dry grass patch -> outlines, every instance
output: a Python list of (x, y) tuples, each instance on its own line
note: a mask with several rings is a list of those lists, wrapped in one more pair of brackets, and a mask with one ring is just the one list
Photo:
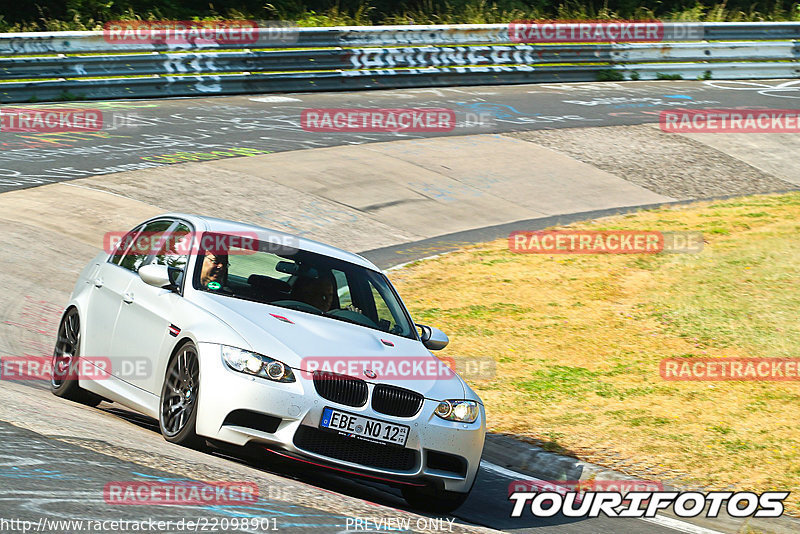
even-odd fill
[(417, 321), (442, 327), (453, 339), (443, 354), (459, 358), (493, 356), (498, 364), (494, 380), (470, 381), (486, 403), (490, 431), (521, 434), (548, 447), (639, 476), (673, 481), (685, 486), (792, 491), (786, 511), (800, 515), (800, 384), (796, 382), (666, 382), (659, 376), (659, 362), (666, 357), (800, 357), (800, 193), (745, 198), (648, 211), (569, 226), (595, 230), (700, 230), (707, 241), (701, 254), (547, 256), (509, 253), (506, 239), (471, 247), (433, 259), (417, 262), (389, 274), (403, 295), (417, 296), (406, 301)]

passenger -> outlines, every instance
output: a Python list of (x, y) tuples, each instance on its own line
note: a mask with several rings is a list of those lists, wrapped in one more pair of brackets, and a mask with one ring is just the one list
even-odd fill
[(331, 275), (317, 278), (300, 277), (295, 283), (291, 293), (293, 299), (313, 306), (323, 312), (328, 312), (333, 305), (334, 291), (335, 284)]

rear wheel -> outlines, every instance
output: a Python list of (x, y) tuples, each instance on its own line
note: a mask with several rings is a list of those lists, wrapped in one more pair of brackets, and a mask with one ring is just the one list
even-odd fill
[(177, 351), (168, 364), (161, 395), (159, 417), (159, 424), (161, 432), (165, 439), (170, 442), (193, 448), (199, 448), (205, 441), (195, 434), (199, 388), (199, 361), (195, 346), (190, 342), (186, 342)]
[(53, 356), (50, 386), (51, 392), (56, 396), (95, 407), (105, 399), (80, 387), (75, 371), (77, 369), (80, 345), (80, 319), (77, 309), (72, 308), (64, 315), (58, 330), (58, 336)]
[(470, 493), (459, 493), (443, 490), (436, 490), (430, 487), (423, 488), (410, 486), (404, 486), (401, 491), (404, 498), (411, 508), (422, 511), (434, 513), (448, 513), (452, 512), (461, 506), (465, 501)]

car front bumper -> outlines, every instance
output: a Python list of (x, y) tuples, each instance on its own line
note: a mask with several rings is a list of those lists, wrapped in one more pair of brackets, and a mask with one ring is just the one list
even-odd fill
[[(261, 444), (268, 448), (282, 449), (292, 456), (315, 460), (320, 464), (400, 483), (430, 483), (448, 491), (468, 492), (472, 485), (479, 466), (485, 435), (485, 411), (481, 404), (479, 419), (470, 424), (447, 421), (433, 415), (439, 400), (425, 399), (421, 409), (414, 417), (395, 417), (374, 411), (368, 401), (364, 407), (354, 407), (335, 403), (319, 396), (312, 380), (295, 370), (296, 383), (279, 383), (231, 370), (222, 361), (220, 344), (199, 343), (198, 349), (201, 369), (196, 431), (200, 436), (236, 445)], [(343, 438), (335, 433), (318, 429), (324, 407), (327, 407), (407, 426), (411, 429), (405, 447), (377, 444), (351, 438)], [(251, 412), (265, 417), (253, 416)]]

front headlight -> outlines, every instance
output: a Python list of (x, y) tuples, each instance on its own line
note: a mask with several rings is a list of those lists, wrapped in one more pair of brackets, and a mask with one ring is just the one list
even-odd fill
[(439, 417), (446, 420), (468, 423), (472, 423), (476, 421), (480, 413), (477, 402), (468, 400), (445, 400), (440, 402), (436, 408), (434, 413)]
[(257, 376), (278, 382), (294, 382), (296, 381), (292, 371), (288, 366), (281, 362), (263, 355), (237, 348), (228, 346), (222, 346), (222, 356), (224, 361), (228, 367), (236, 371)]

